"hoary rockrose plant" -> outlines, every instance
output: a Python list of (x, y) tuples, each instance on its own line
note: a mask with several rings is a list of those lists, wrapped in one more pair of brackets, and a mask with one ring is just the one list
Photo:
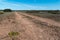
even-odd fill
[(12, 32), (14, 31), (8, 33), (9, 37), (13, 40), (15, 40), (15, 39), (19, 34), (19, 32)]
[(7, 34), (11, 37), (20, 35), (19, 34), (19, 32), (12, 32), (14, 31), (10, 32)]

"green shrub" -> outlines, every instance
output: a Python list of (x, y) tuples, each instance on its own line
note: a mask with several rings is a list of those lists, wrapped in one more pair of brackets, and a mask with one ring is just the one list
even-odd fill
[(12, 12), (12, 10), (10, 9), (4, 9), (3, 12)]
[(19, 32), (10, 32), (7, 34), (11, 37), (19, 35)]
[(19, 32), (12, 32), (14, 31), (8, 33), (8, 34), (11, 39), (11, 40), (15, 40), (15, 39), (19, 34)]

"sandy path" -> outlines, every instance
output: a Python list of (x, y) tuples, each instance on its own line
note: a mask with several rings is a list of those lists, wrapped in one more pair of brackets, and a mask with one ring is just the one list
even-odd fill
[[(35, 31), (36, 33), (37, 31), (41, 32), (44, 31), (39, 28), (35, 28), (37, 27), (36, 24), (35, 24), (27, 19), (28, 18), (23, 18), (25, 17), (21, 15), (16, 12), (16, 18), (17, 16), (16, 20), (17, 19), (16, 21), (18, 21), (17, 29), (21, 29), (17, 31), (23, 32), (21, 33), (21, 37), (22, 35), (21, 40), (37, 40), (41, 37), (37, 35), (36, 35)], [(38, 34), (42, 35), (40, 33)], [(20, 24), (20, 25), (19, 26), (19, 24)], [(39, 31), (39, 30), (40, 30), (41, 31)], [(24, 31), (25, 31), (25, 32), (24, 33)]]
[(23, 15), (28, 16), (37, 20), (41, 20), (39, 21), (44, 22), (48, 24), (49, 25), (59, 26), (60, 28), (60, 22), (57, 22), (53, 20), (46, 18), (39, 17), (31, 15), (24, 13), (20, 13)]

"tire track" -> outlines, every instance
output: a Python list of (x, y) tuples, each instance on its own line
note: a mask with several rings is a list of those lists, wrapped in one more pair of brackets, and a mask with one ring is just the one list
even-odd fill
[(29, 17), (36, 20), (46, 23), (49, 25), (59, 26), (60, 28), (60, 22), (57, 22), (53, 20), (45, 18), (43, 18), (31, 15), (24, 13), (19, 13), (25, 16)]

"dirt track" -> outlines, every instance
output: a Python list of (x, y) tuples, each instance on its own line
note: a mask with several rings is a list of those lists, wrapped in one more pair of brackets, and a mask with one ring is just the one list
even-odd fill
[[(46, 19), (46, 18), (40, 18), (40, 17), (32, 16), (32, 15), (25, 14), (20, 12), (15, 12), (15, 13), (13, 13), (13, 15), (12, 14), (10, 15), (11, 17), (9, 19), (6, 18), (6, 20), (2, 21), (1, 25), (0, 25), (0, 35), (3, 35), (3, 36), (0, 36), (0, 38), (1, 40), (12, 40), (9, 37), (3, 38), (4, 36), (6, 36), (8, 32), (10, 32), (10, 31), (18, 31), (21, 34), (19, 35), (17, 40), (60, 40), (60, 25), (59, 25), (60, 23), (54, 21), (49, 19)], [(3, 39), (1, 39), (1, 37), (2, 37)], [(6, 26), (4, 27), (4, 26)], [(11, 15), (12, 15), (12, 16)], [(49, 21), (48, 21), (49, 20)]]

